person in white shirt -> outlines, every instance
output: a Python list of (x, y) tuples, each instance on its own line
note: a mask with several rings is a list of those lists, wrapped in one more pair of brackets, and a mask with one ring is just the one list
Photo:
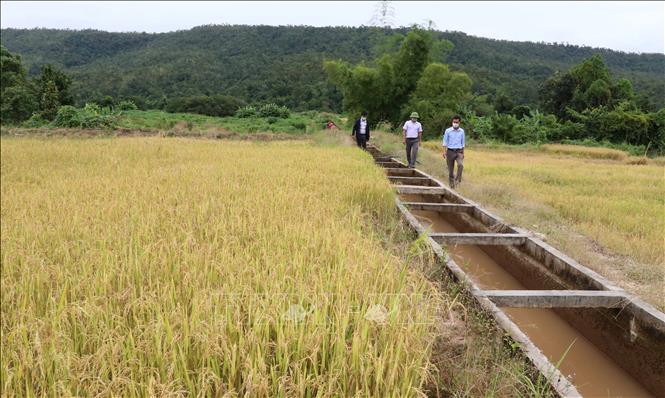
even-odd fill
[(351, 135), (353, 136), (355, 135), (358, 147), (366, 149), (366, 144), (370, 137), (370, 129), (369, 124), (367, 118), (367, 113), (365, 110), (361, 115), (361, 116), (354, 124)]
[(416, 163), (417, 154), (419, 145), (422, 141), (422, 134), (423, 132), (421, 123), (416, 120), (420, 117), (417, 112), (412, 112), (410, 116), (411, 120), (404, 123), (403, 130), (403, 144), (406, 145), (406, 153), (408, 165), (409, 168), (414, 168)]
[[(454, 116), (452, 120), (452, 126), (446, 129), (443, 136), (443, 158), (446, 159), (449, 175), (449, 184), (451, 188), (454, 188), (461, 183), (462, 177), (464, 155), (465, 139), (465, 132), (460, 126), (461, 119), (460, 116)], [(457, 163), (457, 175), (454, 174), (454, 167), (456, 161)]]

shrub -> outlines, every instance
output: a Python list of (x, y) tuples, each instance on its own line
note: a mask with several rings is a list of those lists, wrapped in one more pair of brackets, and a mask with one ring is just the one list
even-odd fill
[(485, 116), (478, 116), (474, 113), (469, 112), (462, 122), (462, 125), (467, 133), (469, 138), (475, 139), (479, 141), (485, 141), (491, 138), (492, 128), (492, 118)]
[(59, 108), (53, 123), (56, 127), (73, 128), (109, 128), (114, 127), (116, 120), (116, 115), (108, 109), (101, 109), (98, 104), (87, 103), (84, 108), (80, 109), (67, 105)]
[(548, 140), (557, 142), (567, 140), (574, 139), (583, 135), (585, 128), (583, 124), (570, 121), (566, 121), (563, 123), (558, 123), (551, 127), (548, 133)]
[(117, 110), (122, 111), (137, 110), (138, 108), (136, 104), (133, 101), (129, 100), (124, 100), (117, 104)]
[(258, 109), (258, 114), (262, 117), (271, 117), (288, 118), (290, 115), (290, 110), (285, 106), (279, 106), (274, 103), (269, 103), (262, 106)]
[(512, 108), (511, 113), (513, 115), (517, 118), (520, 119), (524, 118), (526, 116), (530, 115), (531, 111), (530, 107), (526, 105), (519, 105)]
[(245, 118), (254, 117), (258, 115), (257, 109), (253, 106), (250, 105), (240, 108), (236, 111), (235, 116), (241, 118)]
[(79, 111), (73, 106), (69, 105), (65, 105), (60, 107), (53, 122), (54, 125), (59, 127), (72, 128), (80, 126), (79, 115)]
[(300, 130), (306, 130), (306, 124), (303, 122), (292, 122), (291, 124), (295, 129)]
[(649, 139), (653, 149), (654, 149), (659, 153), (665, 153), (665, 108), (658, 110), (658, 112), (649, 114), (650, 118)]
[(220, 95), (212, 96), (197, 96), (177, 98), (172, 100), (167, 104), (166, 109), (168, 112), (191, 113), (195, 113), (204, 115), (221, 117), (234, 115), (237, 109), (245, 104), (243, 101), (230, 96)]
[(38, 104), (29, 86), (27, 84), (23, 85), (19, 85), (6, 88), (2, 87), (1, 103), (0, 108), (0, 118), (3, 124), (7, 124), (18, 123), (27, 119), (32, 115), (34, 111), (38, 109)]
[(42, 116), (42, 115), (38, 113), (34, 113), (31, 117), (22, 124), (23, 127), (31, 128), (35, 128), (42, 127), (48, 124), (50, 122)]

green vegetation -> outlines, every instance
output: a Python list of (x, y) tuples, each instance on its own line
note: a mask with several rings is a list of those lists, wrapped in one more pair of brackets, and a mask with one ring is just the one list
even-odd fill
[(175, 128), (184, 129), (188, 131), (200, 131), (220, 129), (238, 133), (253, 133), (262, 132), (306, 134), (318, 131), (323, 129), (327, 120), (331, 119), (339, 121), (339, 117), (310, 111), (311, 112), (292, 113), (286, 118), (272, 116), (268, 117), (255, 116), (251, 117), (241, 117), (235, 116), (220, 118), (193, 114), (175, 113), (169, 113), (161, 111), (129, 111), (122, 112), (115, 127), (124, 129), (139, 130), (171, 130)]
[(341, 91), (344, 99), (343, 108), (349, 114), (358, 114), (364, 110), (368, 111), (374, 121), (387, 121), (396, 126), (406, 119), (413, 110), (418, 110), (422, 122), (432, 131), (441, 131), (463, 102), (471, 99), (471, 79), (464, 73), (450, 71), (447, 65), (431, 62), (442, 57), (436, 55), (436, 48), (450, 43), (436, 39), (431, 31), (414, 29), (405, 36), (396, 52), (384, 54), (370, 66), (363, 64), (352, 67), (347, 63), (340, 61), (329, 61), (323, 64), (329, 78)]
[(0, 49), (0, 61), (1, 69), (0, 73), (1, 83), (1, 118), (3, 123), (19, 121), (29, 118), (37, 107), (37, 102), (31, 85), (27, 78), (25, 70), (22, 65), (20, 56), (9, 53), (3, 45)]
[(387, 121), (398, 131), (400, 122), (407, 119), (412, 110), (420, 113), (426, 137), (438, 137), (448, 125), (453, 115), (462, 114), (469, 137), (481, 141), (496, 140), (510, 144), (560, 142), (566, 140), (590, 140), (622, 143), (645, 148), (644, 153), (663, 153), (665, 149), (665, 108), (655, 112), (646, 112), (638, 107), (630, 81), (623, 79), (612, 81), (607, 67), (599, 55), (595, 55), (563, 74), (556, 73), (544, 83), (541, 89), (541, 106), (547, 113), (541, 113), (538, 109), (523, 105), (515, 106), (508, 96), (502, 93), (494, 101), (494, 113), (483, 116), (489, 105), (483, 96), (472, 96), (470, 90), (472, 83), (468, 75), (460, 72), (451, 72), (448, 66), (440, 63), (430, 63), (433, 44), (432, 32), (415, 29), (406, 36), (395, 55), (385, 55), (375, 60), (372, 68), (363, 64), (353, 67), (341, 61), (330, 61), (324, 64), (329, 78), (342, 91), (344, 110), (348, 115), (357, 114), (362, 110), (368, 110), (376, 122)]
[(178, 113), (194, 113), (203, 115), (224, 117), (233, 115), (241, 107), (246, 104), (242, 101), (230, 96), (220, 95), (204, 96), (181, 97), (170, 100), (167, 104), (165, 110), (169, 112)]
[[(3, 347), (11, 347), (0, 367), (5, 395), (176, 395), (186, 391), (202, 395), (440, 395), (463, 396), (550, 395), (546, 381), (532, 378), (523, 361), (500, 344), (501, 336), (459, 299), (459, 285), (441, 279), (441, 267), (397, 223), (387, 182), (362, 151), (338, 146), (351, 140), (346, 131), (321, 131), (330, 119), (343, 129), (353, 119), (320, 110), (344, 112), (347, 117), (368, 109), (373, 121), (392, 129), (416, 109), (430, 138), (424, 147), (439, 151), (440, 132), (454, 114), (461, 114), (471, 142), (511, 152), (470, 150), (463, 194), (517, 212), (509, 217), (524, 225), (542, 224), (555, 242), (569, 235), (559, 227), (573, 227), (584, 234), (582, 254), (598, 242), (624, 256), (617, 260), (604, 255), (596, 269), (606, 273), (608, 260), (624, 285), (641, 284), (637, 291), (649, 300), (662, 300), (659, 245), (662, 241), (662, 164), (641, 155), (665, 150), (663, 57), (565, 46), (496, 41), (418, 29), (202, 26), (188, 31), (154, 34), (3, 29), (2, 42), (26, 58), (27, 73), (19, 56), (2, 48), (2, 127), (19, 125), (18, 134), (125, 134), (198, 137), (261, 137), (286, 133), (304, 142), (226, 145), (183, 138), (163, 141), (158, 137), (100, 141), (2, 138), (3, 282)], [(385, 295), (387, 306), (402, 292), (422, 294), (436, 307), (417, 316), (436, 316), (436, 323), (409, 319), (398, 311), (382, 330), (347, 308), (368, 309), (367, 291)], [(288, 292), (314, 322), (292, 325), (289, 303), (268, 299), (268, 294)], [(397, 136), (379, 131), (375, 138), (386, 152), (401, 150)], [(441, 174), (440, 154), (425, 150), (421, 156), (429, 173)], [(256, 296), (257, 291), (267, 294), (255, 301), (226, 301), (225, 293)], [(318, 308), (316, 293), (324, 291), (335, 299)], [(266, 323), (255, 322), (258, 311), (269, 316)], [(422, 275), (442, 285), (438, 292)], [(629, 257), (648, 264), (624, 263)]]
[(4, 46), (0, 46), (0, 66), (2, 78), (1, 97), (1, 116), (3, 124), (10, 124), (23, 121), (34, 116), (42, 119), (53, 120), (58, 112), (60, 106), (72, 104), (73, 100), (69, 90), (71, 79), (62, 72), (49, 65), (42, 66), (40, 75), (32, 80), (28, 79), (26, 72), (22, 64), (20, 56), (10, 53)]
[(332, 120), (338, 125), (343, 125), (339, 115), (310, 111), (293, 113), (282, 107), (265, 107), (264, 112), (278, 112), (281, 116), (260, 116), (256, 114), (252, 116), (241, 115), (237, 116), (217, 117), (188, 113), (173, 113), (156, 110), (146, 111), (131, 109), (134, 105), (130, 102), (122, 102), (114, 110), (91, 103), (81, 108), (66, 106), (61, 107), (53, 121), (46, 120), (38, 114), (19, 125), (19, 129), (32, 129), (36, 134), (50, 134), (50, 130), (59, 128), (78, 129), (106, 129), (111, 133), (115, 130), (145, 132), (184, 136), (211, 135), (220, 136), (240, 134), (263, 133), (283, 133), (300, 135), (313, 133), (324, 129), (327, 121)]
[[(31, 82), (21, 64), (21, 58), (3, 49), (3, 86), (3, 124), (15, 124), (30, 118), (27, 127), (55, 119), (60, 106), (71, 104), (75, 97), (80, 106), (92, 102), (114, 113), (122, 108), (159, 109), (174, 113), (188, 113), (253, 120), (231, 124), (240, 131), (306, 131), (308, 122), (285, 122), (292, 110), (342, 111), (350, 120), (365, 109), (374, 123), (385, 123), (396, 130), (411, 111), (419, 111), (426, 136), (437, 138), (454, 114), (461, 114), (470, 138), (481, 142), (498, 141), (511, 144), (541, 143), (592, 142), (632, 146), (651, 156), (665, 153), (665, 111), (662, 93), (665, 83), (652, 77), (665, 75), (665, 63), (662, 54), (635, 55), (567, 46), (490, 41), (453, 33), (422, 29), (332, 28), (241, 26), (204, 26), (187, 31), (155, 35), (102, 33), (93, 31), (3, 30), (3, 43), (21, 52), (29, 71), (42, 73)], [(67, 126), (115, 127), (110, 120), (93, 120), (101, 114), (73, 116), (73, 109), (67, 107)], [(54, 56), (53, 47), (65, 44), (69, 50)], [(570, 55), (578, 64), (560, 61)], [(104, 55), (90, 58), (89, 53)], [(56, 68), (64, 68), (71, 77)]]
[[(41, 65), (52, 64), (65, 71), (73, 80), (73, 92), (79, 105), (92, 101), (100, 103), (106, 95), (117, 99), (133, 99), (140, 107), (164, 109), (163, 99), (204, 95), (228, 95), (250, 103), (273, 102), (297, 110), (341, 111), (342, 99), (340, 93), (328, 83), (322, 65), (324, 60), (337, 59), (354, 65), (397, 50), (410, 29), (382, 29), (367, 27), (321, 27), (221, 26), (207, 25), (184, 31), (158, 34), (40, 29), (2, 29), (2, 43), (11, 51), (22, 55), (30, 76), (38, 76)], [(450, 71), (467, 73), (472, 81), (472, 92), (477, 95), (487, 95), (489, 104), (502, 92), (516, 105), (537, 106), (539, 85), (557, 71), (565, 71), (595, 54), (600, 54), (615, 79), (627, 78), (632, 82), (638, 102), (646, 112), (665, 106), (665, 80), (665, 56), (661, 54), (632, 54), (609, 50), (558, 44), (514, 42), (473, 37), (460, 32), (433, 32), (435, 44), (432, 62), (450, 64)]]

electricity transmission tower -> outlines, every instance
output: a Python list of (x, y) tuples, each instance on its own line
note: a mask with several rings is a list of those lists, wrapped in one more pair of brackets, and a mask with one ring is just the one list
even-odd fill
[(394, 26), (395, 11), (391, 1), (384, 0), (377, 3), (375, 7), (373, 15), (369, 22), (369, 26), (378, 26), (386, 28), (390, 28)]

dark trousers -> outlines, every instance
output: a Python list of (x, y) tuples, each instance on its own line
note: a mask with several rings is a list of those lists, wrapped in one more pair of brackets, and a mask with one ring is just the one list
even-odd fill
[[(451, 187), (454, 187), (461, 182), (462, 178), (463, 167), (463, 163), (464, 155), (463, 150), (455, 149), (447, 149), (446, 156), (446, 161), (448, 169), (449, 179), (449, 183)], [(456, 161), (457, 163), (457, 175), (454, 174), (454, 167)]]
[(406, 138), (406, 155), (409, 168), (410, 167), (415, 167), (417, 156), (419, 145), (419, 138)]
[(358, 147), (360, 147), (364, 149), (366, 149), (366, 142), (367, 144), (366, 135), (364, 134), (356, 133), (356, 139)]

